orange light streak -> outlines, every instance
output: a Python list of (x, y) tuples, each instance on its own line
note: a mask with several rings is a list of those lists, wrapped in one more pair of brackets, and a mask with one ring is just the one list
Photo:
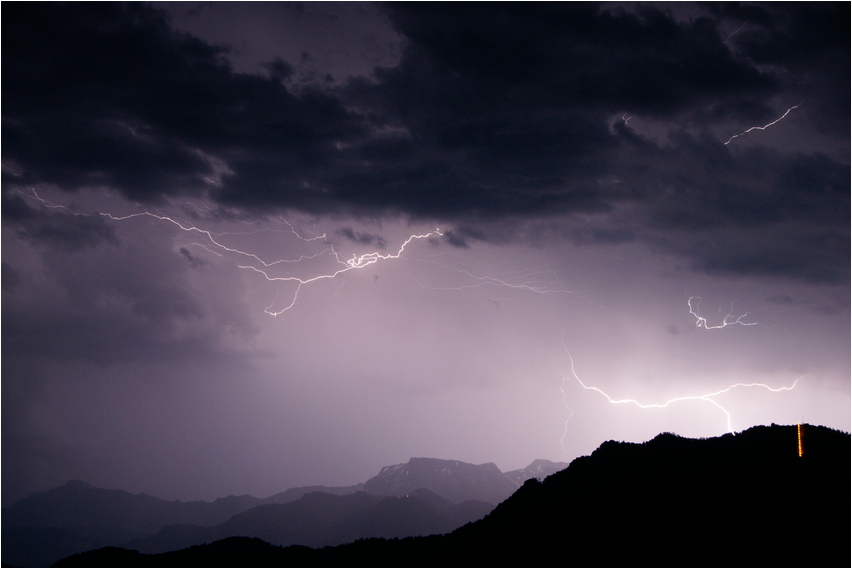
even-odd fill
[(803, 456), (802, 433), (802, 426), (800, 421), (797, 425), (798, 443), (798, 456), (801, 457)]

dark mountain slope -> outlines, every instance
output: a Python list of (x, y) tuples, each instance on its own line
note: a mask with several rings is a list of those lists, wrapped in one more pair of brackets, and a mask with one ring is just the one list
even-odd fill
[[(211, 502), (170, 502), (143, 494), (134, 495), (125, 491), (98, 488), (81, 481), (71, 481), (63, 486), (32, 495), (2, 510), (2, 560), (4, 564), (19, 566), (47, 565), (69, 555), (97, 547), (110, 546), (134, 547), (149, 553), (169, 551), (240, 534), (228, 531), (216, 532), (211, 527), (225, 522), (235, 515), (260, 505), (293, 503), (311, 492), (348, 496), (364, 489), (365, 483), (344, 487), (315, 486), (292, 488), (264, 499), (248, 496), (231, 496)], [(457, 503), (460, 507), (441, 513), (439, 524), (433, 519), (423, 527), (444, 532), (484, 516), (496, 504), (518, 488), (492, 464), (478, 465), (435, 459), (413, 459), (410, 463), (384, 468), (372, 481), (381, 495), (403, 496), (425, 487)], [(308, 526), (314, 534), (313, 546), (341, 543), (337, 536), (332, 540), (317, 535), (317, 525), (309, 520), (312, 513), (306, 513)], [(410, 535), (391, 531), (375, 534), (356, 531), (350, 535)], [(484, 497), (492, 499), (487, 507), (480, 501)], [(247, 530), (243, 535), (255, 535)]]
[(193, 502), (167, 501), (144, 494), (134, 495), (122, 490), (115, 490), (93, 487), (83, 481), (70, 481), (63, 486), (31, 495), (4, 510), (3, 527), (49, 527), (69, 529), (97, 539), (125, 540), (149, 534), (168, 524), (187, 524), (212, 525), (224, 522), (235, 514), (264, 503), (264, 500), (250, 496), (231, 496), (211, 502)]
[[(755, 567), (850, 566), (850, 461), (852, 454), (849, 434), (822, 427), (804, 425), (804, 457), (797, 456), (797, 427), (772, 425), (710, 439), (686, 439), (666, 433), (642, 444), (606, 442), (590, 456), (577, 458), (568, 468), (541, 481), (531, 479), (483, 520), (461, 527), (450, 535), (396, 540), (371, 539), (319, 550), (300, 548), (273, 548), (238, 540), (143, 558), (146, 566), (224, 566), (211, 551), (227, 552), (228, 559), (239, 559), (238, 565), (363, 566), (747, 566)], [(120, 565), (114, 552), (101, 550), (66, 559), (62, 566)]]
[(360, 483), (352, 486), (340, 487), (331, 487), (319, 485), (289, 488), (266, 499), (266, 503), (282, 504), (296, 501), (306, 494), (313, 492), (320, 492), (337, 495), (343, 495), (354, 494), (355, 492), (364, 491), (364, 484)]
[(493, 561), (510, 565), (554, 565), (551, 555), (570, 555), (570, 564), (632, 566), (849, 566), (850, 556), (850, 435), (820, 427), (804, 426), (804, 456), (798, 457), (796, 426), (771, 426), (705, 440), (687, 439), (665, 433), (644, 444), (606, 442), (588, 457), (577, 458), (570, 467), (540, 482), (531, 480), (479, 524), (461, 529), (453, 538), (473, 545), (514, 543), (523, 547), (492, 547)]
[(420, 489), (405, 497), (377, 497), (362, 492), (341, 496), (318, 492), (308, 493), (295, 502), (259, 506), (234, 516), (226, 522), (213, 527), (182, 525), (169, 526), (151, 536), (128, 542), (125, 547), (145, 553), (161, 553), (236, 536), (257, 538), (279, 546), (302, 545), (313, 547), (336, 545), (370, 537), (396, 538), (449, 532), (465, 524), (482, 518), (494, 508), (491, 504), (471, 501), (460, 504), (454, 504), (425, 489)]
[(44, 492), (32, 494), (2, 511), (2, 563), (11, 566), (46, 566), (68, 555), (96, 547), (122, 544), (133, 538), (139, 538), (153, 533), (170, 524), (214, 525), (225, 521), (235, 514), (263, 503), (263, 500), (250, 496), (231, 496), (211, 502), (195, 502), (167, 501), (144, 494), (133, 495), (126, 491), (98, 488), (81, 481), (70, 481), (64, 485)]

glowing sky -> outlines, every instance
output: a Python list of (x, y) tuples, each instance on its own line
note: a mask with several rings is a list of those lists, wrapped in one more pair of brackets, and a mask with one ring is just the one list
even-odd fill
[(212, 499), (234, 493), (266, 496), (296, 485), (361, 483), (385, 466), (418, 456), (495, 463), (504, 471), (524, 467), (534, 459), (571, 460), (608, 440), (643, 441), (662, 431), (709, 437), (758, 424), (807, 422), (850, 431), (850, 101), (849, 4), (370, 4), (2, 4), (2, 504), (74, 479), (170, 499)]

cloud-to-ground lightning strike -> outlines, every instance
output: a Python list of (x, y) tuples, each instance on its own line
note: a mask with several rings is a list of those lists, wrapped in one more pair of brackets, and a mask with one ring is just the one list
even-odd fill
[[(760, 387), (773, 392), (789, 391), (795, 388), (797, 384), (804, 376), (798, 377), (792, 385), (777, 388), (761, 383), (737, 383), (716, 391), (704, 394), (683, 396), (674, 398), (661, 403), (643, 403), (633, 399), (615, 399), (597, 387), (587, 385), (580, 379), (575, 370), (573, 357), (563, 343), (571, 365), (571, 373), (576, 380), (584, 389), (601, 393), (611, 404), (632, 404), (642, 409), (655, 409), (664, 408), (674, 403), (699, 400), (709, 402), (721, 410), (726, 415), (726, 422), (727, 432), (732, 432), (730, 413), (713, 398), (737, 388)], [(566, 431), (561, 440), (564, 449), (564, 439), (567, 432), (567, 420), (566, 423)], [(565, 377), (563, 374), (563, 388)]]
[(796, 105), (789, 108), (782, 116), (775, 120), (763, 126), (755, 126), (748, 129), (738, 134), (731, 136), (723, 145), (727, 145), (736, 138), (740, 137), (754, 130), (764, 130), (769, 127), (774, 125), (779, 122), (783, 119), (794, 109), (798, 108), (802, 103)]
[[(719, 313), (723, 315), (722, 323), (718, 325), (709, 325), (706, 318), (699, 315), (697, 311), (697, 307), (700, 303), (700, 297), (692, 296), (688, 298), (688, 304), (690, 312), (696, 319), (696, 327), (703, 327), (708, 330), (719, 329), (734, 325), (753, 326), (760, 323), (754, 322), (745, 322), (741, 320), (746, 317), (751, 313), (747, 312), (735, 318), (732, 313), (733, 309), (733, 302), (730, 310), (727, 314), (723, 314), (720, 307)], [(693, 308), (693, 300), (699, 300)]]

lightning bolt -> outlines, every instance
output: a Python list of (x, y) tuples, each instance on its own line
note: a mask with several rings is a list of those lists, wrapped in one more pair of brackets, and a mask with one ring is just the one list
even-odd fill
[[(324, 233), (313, 237), (304, 237), (298, 233), (290, 222), (282, 218), (272, 218), (277, 222), (288, 227), (290, 232), (299, 239), (306, 242), (322, 240), (326, 247), (315, 254), (304, 254), (294, 259), (280, 259), (273, 261), (266, 261), (257, 254), (226, 245), (221, 240), (224, 235), (235, 235), (236, 233), (216, 233), (196, 226), (186, 221), (165, 214), (157, 210), (153, 211), (146, 210), (125, 215), (118, 215), (100, 212), (99, 215), (118, 222), (136, 218), (147, 217), (159, 222), (166, 222), (174, 225), (184, 232), (199, 235), (208, 240), (208, 244), (197, 244), (212, 253), (219, 255), (223, 252), (230, 253), (250, 259), (260, 266), (244, 264), (238, 265), (240, 269), (251, 270), (262, 275), (269, 281), (288, 282), (295, 282), (297, 286), (291, 303), (283, 309), (275, 310), (271, 309), (278, 295), (277, 291), (273, 302), (264, 310), (268, 315), (277, 316), (293, 307), (303, 286), (324, 279), (332, 279), (346, 272), (367, 267), (382, 260), (398, 259), (413, 240), (426, 239), (430, 237), (443, 235), (439, 228), (424, 234), (409, 236), (395, 254), (384, 254), (380, 252), (372, 252), (345, 258), (337, 251)], [(273, 276), (270, 271), (280, 265), (298, 263), (317, 258), (323, 255), (332, 255), (340, 268), (307, 278), (292, 276)], [(38, 201), (48, 208), (62, 209), (76, 216), (90, 216), (95, 215), (77, 213), (62, 205), (58, 205), (40, 196), (34, 188), (28, 188), (31, 194), (18, 191), (21, 195)], [(204, 211), (194, 203), (187, 203), (198, 211)], [(241, 234), (254, 234), (261, 230)]]
[(763, 126), (755, 126), (748, 129), (738, 134), (731, 136), (723, 145), (727, 145), (736, 138), (740, 137), (754, 130), (764, 130), (767, 128), (776, 124), (786, 117), (792, 110), (798, 108), (802, 103), (801, 103), (789, 108), (782, 116), (775, 120)]
[[(334, 279), (350, 271), (362, 270), (379, 262), (399, 259), (415, 241), (444, 236), (439, 228), (425, 233), (410, 235), (395, 252), (375, 251), (344, 256), (329, 239), (325, 233), (312, 232), (312, 235), (306, 235), (297, 230), (293, 223), (282, 217), (273, 217), (266, 219), (279, 225), (282, 229), (256, 228), (246, 231), (215, 232), (155, 208), (122, 215), (111, 213), (79, 213), (40, 196), (34, 188), (28, 188), (28, 192), (18, 191), (25, 197), (39, 202), (46, 208), (61, 209), (76, 216), (101, 216), (117, 223), (138, 218), (148, 218), (154, 223), (168, 223), (187, 233), (200, 238), (192, 244), (220, 257), (229, 254), (245, 260), (237, 265), (240, 269), (257, 273), (269, 282), (295, 285), (291, 300), (283, 307), (276, 308), (281, 292), (280, 286), (264, 312), (272, 316), (279, 316), (295, 306), (305, 286), (323, 280)], [(410, 273), (411, 278), (421, 287), (439, 290), (444, 289), (470, 292), (485, 287), (497, 287), (516, 292), (523, 291), (548, 295), (562, 294), (583, 295), (566, 289), (553, 271), (518, 271), (501, 275), (494, 275), (449, 265), (421, 255), (412, 257), (415, 261), (453, 271), (470, 283), (459, 286), (435, 287), (420, 282)], [(265, 259), (256, 253), (227, 244), (227, 237), (242, 235), (253, 235), (265, 231), (289, 234), (303, 243), (317, 242), (322, 247), (318, 251), (288, 258), (272, 260)], [(185, 201), (179, 204), (201, 216), (215, 216), (217, 212), (205, 204)], [(309, 262), (325, 262), (330, 267), (307, 269), (303, 265)], [(291, 271), (298, 268), (302, 276), (294, 276)], [(251, 227), (258, 221), (241, 221)]]
[[(722, 313), (721, 308), (718, 311), (723, 314), (722, 323), (718, 325), (709, 325), (706, 318), (699, 315), (697, 311), (697, 307), (700, 303), (700, 297), (692, 296), (688, 298), (688, 304), (690, 312), (696, 319), (696, 327), (703, 327), (708, 330), (726, 328), (724, 327), (735, 325), (752, 326), (760, 324), (756, 322), (743, 322), (742, 319), (749, 315), (749, 311), (735, 318), (732, 313), (733, 309), (733, 303), (731, 303), (730, 311), (726, 314)], [(695, 298), (699, 301), (694, 309), (692, 302)]]
[(728, 41), (736, 34), (741, 31), (745, 25), (744, 23), (740, 25), (741, 26), (727, 36), (729, 37), (724, 40), (723, 44), (727, 44)]
[[(598, 392), (606, 398), (609, 403), (617, 405), (622, 404), (631, 404), (643, 409), (656, 409), (665, 408), (672, 404), (684, 401), (692, 401), (696, 400), (705, 401), (715, 406), (726, 415), (727, 432), (732, 432), (730, 413), (713, 398), (737, 388), (762, 387), (772, 392), (790, 391), (795, 388), (797, 384), (804, 376), (797, 378), (792, 385), (777, 388), (761, 383), (737, 383), (714, 392), (696, 395), (690, 395), (673, 398), (662, 403), (643, 403), (633, 399), (615, 399), (599, 388), (594, 386), (587, 385), (580, 379), (575, 370), (573, 358), (563, 342), (563, 346), (569, 358), (571, 366), (571, 374), (580, 385), (586, 390)], [(563, 397), (565, 378), (563, 374)], [(565, 434), (563, 434), (563, 452)], [(567, 420), (566, 422), (566, 433), (567, 431)]]
[[(271, 310), (272, 304), (265, 309), (265, 313), (276, 317), (294, 306), (302, 286), (319, 280), (332, 279), (346, 272), (357, 269), (362, 269), (381, 260), (398, 259), (403, 253), (407, 245), (415, 239), (425, 239), (437, 235), (443, 235), (438, 227), (434, 230), (426, 234), (410, 236), (402, 245), (396, 254), (385, 254), (374, 252), (358, 255), (353, 254), (352, 258), (344, 259), (335, 251), (333, 245), (329, 244), (329, 248), (342, 268), (337, 270), (317, 275), (310, 278), (303, 278), (292, 276), (286, 277), (270, 276), (267, 270), (248, 265), (240, 265), (240, 269), (249, 269), (261, 274), (269, 281), (297, 282), (297, 288), (291, 304), (285, 308), (275, 311)], [(264, 263), (265, 267), (273, 265)]]
[(489, 286), (504, 288), (515, 291), (520, 290), (546, 295), (569, 294), (581, 296), (586, 293), (571, 291), (565, 288), (554, 272), (550, 271), (520, 271), (501, 277), (485, 274), (475, 274), (471, 271), (428, 260), (420, 259), (421, 263), (433, 264), (444, 269), (449, 269), (467, 277), (473, 281), (471, 284), (456, 286), (433, 286), (420, 283), (412, 274), (411, 278), (421, 287), (436, 290), (445, 290), (468, 291)]

